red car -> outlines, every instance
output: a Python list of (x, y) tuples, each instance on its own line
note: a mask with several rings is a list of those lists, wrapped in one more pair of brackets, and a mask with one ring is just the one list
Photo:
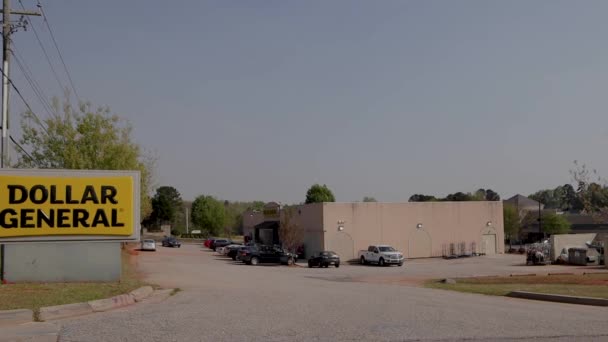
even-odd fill
[(212, 248), (212, 242), (217, 239), (215, 238), (209, 238), (204, 241), (204, 246), (208, 248)]

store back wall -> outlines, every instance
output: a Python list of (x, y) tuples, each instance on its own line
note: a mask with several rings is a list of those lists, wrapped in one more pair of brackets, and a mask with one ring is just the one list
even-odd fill
[[(366, 249), (368, 245), (385, 244), (391, 245), (403, 252), (405, 256), (410, 258), (443, 256), (446, 252), (488, 252), (504, 253), (504, 236), (502, 206), (501, 201), (491, 202), (419, 202), (395, 203), (323, 203), (323, 222), (325, 233), (325, 248), (335, 251), (345, 259), (356, 258), (359, 250)], [(464, 250), (460, 251), (460, 244), (464, 244)], [(490, 237), (494, 243), (490, 244)], [(450, 244), (454, 249), (450, 251)]]

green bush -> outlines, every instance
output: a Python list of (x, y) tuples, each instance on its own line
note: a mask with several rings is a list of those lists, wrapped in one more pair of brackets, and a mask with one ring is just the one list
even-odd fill
[(181, 238), (198, 239), (202, 239), (205, 237), (201, 234), (181, 234)]

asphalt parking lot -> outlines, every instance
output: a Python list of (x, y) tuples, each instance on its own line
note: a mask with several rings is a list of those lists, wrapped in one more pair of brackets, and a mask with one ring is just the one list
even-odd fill
[[(522, 273), (541, 267), (523, 266), (523, 256), (508, 255), (450, 260), (431, 259), (407, 261), (403, 267), (388, 267), (344, 265), (339, 268), (318, 268), (275, 266), (249, 266), (221, 257), (199, 245), (183, 245), (180, 249), (160, 248), (157, 252), (141, 253), (138, 257), (138, 266), (148, 281), (167, 287), (180, 287), (182, 291), (160, 304), (143, 304), (111, 312), (65, 321), (60, 341), (356, 341), (465, 340), (608, 341), (608, 308), (590, 307), (469, 294), (422, 288), (417, 286), (423, 279), (472, 275)], [(542, 271), (556, 270), (565, 271), (563, 267), (545, 266)]]

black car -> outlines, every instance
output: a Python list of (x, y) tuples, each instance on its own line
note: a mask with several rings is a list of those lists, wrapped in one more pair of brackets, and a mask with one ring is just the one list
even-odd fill
[(228, 252), (226, 255), (236, 261), (239, 251), (247, 247), (242, 245), (235, 246), (237, 245), (228, 248)]
[(180, 248), (181, 246), (181, 244), (176, 238), (172, 237), (167, 237), (162, 240), (162, 246), (165, 247), (176, 247)]
[(260, 263), (279, 263), (289, 265), (294, 265), (296, 258), (294, 254), (287, 252), (281, 248), (276, 246), (263, 246), (251, 246), (241, 249), (239, 257), (240, 260), (249, 265), (256, 265)]
[(210, 244), (210, 248), (214, 251), (216, 251), (216, 249), (220, 247), (224, 247), (234, 243), (229, 239), (214, 239)]
[(340, 266), (340, 258), (335, 252), (331, 251), (322, 251), (315, 255), (311, 256), (308, 261), (308, 267), (311, 268), (314, 266), (323, 267), (329, 267), (329, 265), (334, 265), (336, 268)]

